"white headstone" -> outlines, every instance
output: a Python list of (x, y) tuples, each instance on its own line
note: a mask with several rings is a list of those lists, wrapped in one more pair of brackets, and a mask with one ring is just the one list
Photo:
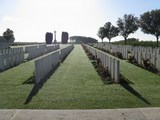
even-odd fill
[(115, 78), (115, 58), (112, 58), (111, 61), (111, 77), (113, 80), (114, 82)]
[(120, 82), (119, 78), (119, 74), (120, 70), (119, 71), (120, 67), (119, 69), (120, 64), (119, 66), (119, 60), (116, 60), (115, 58), (115, 77), (114, 77), (115, 79), (115, 83), (119, 83)]
[(5, 55), (0, 55), (0, 71), (3, 71), (5, 69), (4, 58), (3, 56)]

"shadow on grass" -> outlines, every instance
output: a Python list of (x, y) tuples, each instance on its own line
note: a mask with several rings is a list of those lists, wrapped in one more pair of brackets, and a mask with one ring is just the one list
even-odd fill
[(134, 95), (138, 98), (140, 99), (147, 104), (150, 105), (150, 102), (149, 102), (139, 93), (135, 90), (128, 84), (121, 83), (120, 85), (128, 91)]
[[(29, 95), (24, 103), (25, 104), (29, 104), (31, 101), (33, 97), (34, 96), (38, 93), (41, 88), (43, 87), (44, 83), (48, 82), (47, 81), (57, 69), (60, 64), (59, 64), (54, 68), (56, 69), (54, 69), (43, 79), (42, 79), (40, 83), (34, 85)], [(34, 77), (33, 77), (34, 79), (36, 78)], [(31, 80), (34, 81), (36, 80)]]
[(22, 83), (23, 84), (34, 84), (35, 82), (35, 75), (32, 75), (32, 76)]

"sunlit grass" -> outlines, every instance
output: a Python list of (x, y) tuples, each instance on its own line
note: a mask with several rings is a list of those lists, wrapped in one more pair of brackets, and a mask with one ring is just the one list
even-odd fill
[(160, 95), (160, 77), (154, 74), (133, 65), (124, 61), (121, 61), (121, 66), (120, 70), (123, 75), (134, 84), (124, 84), (112, 84), (104, 85), (102, 81), (96, 72), (94, 68), (87, 57), (87, 56), (80, 45), (75, 45), (74, 49), (69, 55), (66, 59), (55, 72), (42, 87), (33, 94), (28, 104), (24, 104), (34, 86), (33, 84), (21, 84), (30, 77), (31, 77), (34, 70), (34, 62), (32, 61), (27, 62), (20, 65), (15, 68), (8, 70), (4, 72), (0, 73), (0, 108), (21, 108), (54, 109), (94, 109), (117, 108), (123, 108), (146, 107), (154, 107), (152, 106), (160, 107), (160, 101), (159, 103)]

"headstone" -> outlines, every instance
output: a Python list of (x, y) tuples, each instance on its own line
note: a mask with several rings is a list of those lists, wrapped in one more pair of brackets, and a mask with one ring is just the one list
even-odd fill
[(151, 56), (151, 62), (155, 67), (156, 65), (156, 56), (157, 55), (153, 54)]
[(6, 69), (10, 68), (10, 64), (9, 55), (8, 53), (5, 58), (5, 67)]
[(113, 80), (114, 82), (115, 79), (115, 75), (114, 77), (115, 73), (115, 58), (112, 58), (111, 61), (111, 77)]
[(0, 71), (3, 71), (5, 69), (4, 58), (3, 56), (5, 55), (0, 55)]
[(35, 80), (36, 78), (35, 83), (38, 84), (39, 83), (42, 77), (40, 76), (43, 74), (41, 70), (42, 70), (41, 61), (40, 60), (36, 60), (35, 63)]
[(108, 66), (109, 74), (111, 74), (111, 71), (112, 67), (111, 69), (112, 61), (112, 57), (109, 57), (109, 63), (108, 61), (109, 65)]
[(146, 59), (148, 59), (151, 64), (151, 54), (150, 53), (146, 53)]
[(157, 55), (156, 63), (156, 67), (159, 71), (160, 69), (160, 55)]
[(42, 80), (44, 79), (46, 75), (47, 75), (52, 71), (50, 70), (54, 70), (59, 63), (59, 51), (55, 52), (46, 56), (35, 61), (35, 69), (36, 83), (37, 84)]
[(11, 54), (10, 55), (9, 63), (10, 61), (10, 67), (13, 67), (14, 65), (13, 57), (14, 53), (13, 53)]
[(140, 51), (138, 54), (138, 64), (141, 65), (142, 63), (142, 53)]
[(138, 52), (136, 51), (134, 51), (134, 57), (137, 62), (138, 60)]
[(146, 52), (143, 52), (142, 55), (142, 59), (145, 60), (146, 60)]
[(120, 82), (119, 79), (119, 73), (120, 71), (119, 68), (120, 70), (119, 65), (119, 60), (116, 60), (115, 58), (115, 74), (114, 79), (115, 77), (115, 83), (119, 83)]

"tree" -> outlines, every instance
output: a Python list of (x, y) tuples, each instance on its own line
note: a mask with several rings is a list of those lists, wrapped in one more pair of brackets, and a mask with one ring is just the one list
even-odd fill
[(158, 40), (160, 36), (160, 9), (156, 9), (156, 10), (149, 11), (144, 13), (144, 14), (140, 16), (140, 26), (142, 31), (147, 34), (151, 34), (156, 36), (157, 42), (157, 47), (159, 47)]
[(9, 43), (13, 43), (15, 39), (14, 36), (13, 31), (8, 28), (7, 29), (3, 34), (3, 36), (7, 41)]
[(128, 15), (126, 13), (123, 17), (123, 19), (119, 18), (118, 19), (117, 24), (119, 27), (120, 35), (122, 35), (124, 37), (125, 41), (125, 46), (126, 44), (127, 39), (129, 35), (129, 34), (133, 33), (138, 29), (139, 25), (139, 21), (137, 17), (133, 17), (135, 16), (131, 14)]
[(76, 43), (97, 43), (97, 41), (99, 41), (94, 38), (82, 36), (72, 36), (68, 39), (70, 39), (70, 41), (72, 41)]
[(105, 28), (104, 32), (105, 34), (105, 38), (106, 36), (109, 40), (109, 44), (110, 42), (110, 41), (112, 38), (117, 36), (119, 32), (119, 29), (111, 24), (111, 22), (107, 22), (106, 24), (105, 22), (104, 28)]
[(103, 40), (105, 37), (105, 28), (104, 27), (100, 27), (98, 31), (97, 35), (102, 41), (103, 44)]

